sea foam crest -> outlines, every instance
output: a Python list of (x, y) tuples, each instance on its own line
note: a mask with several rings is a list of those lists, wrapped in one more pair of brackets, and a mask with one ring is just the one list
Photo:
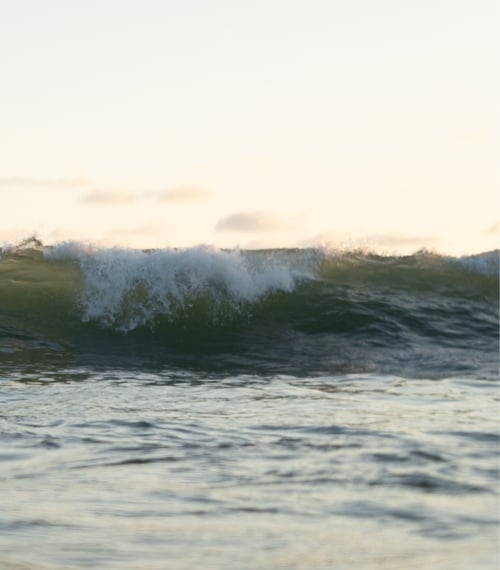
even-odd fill
[(207, 246), (202, 246), (186, 249), (166, 249), (147, 252), (138, 250), (97, 248), (74, 242), (68, 242), (56, 246), (44, 255), (52, 260), (78, 260), (83, 276), (84, 282), (80, 298), (85, 320), (91, 320), (126, 331), (151, 322), (156, 317), (161, 315), (171, 317), (175, 311), (189, 308), (194, 299), (207, 295), (214, 306), (226, 301), (237, 307), (249, 302), (253, 302), (270, 293), (278, 291), (291, 292), (299, 279), (313, 277), (308, 272), (294, 268), (284, 260), (271, 256), (253, 257), (238, 250), (226, 251)]
[(455, 262), (468, 271), (479, 273), (485, 275), (498, 276), (500, 267), (500, 250), (493, 250), (495, 251), (485, 252), (480, 254), (465, 256), (456, 259)]

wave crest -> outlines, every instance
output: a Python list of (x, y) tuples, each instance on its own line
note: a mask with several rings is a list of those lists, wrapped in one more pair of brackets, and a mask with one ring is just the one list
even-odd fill
[(270, 293), (278, 291), (292, 292), (298, 280), (312, 278), (312, 274), (302, 269), (292, 267), (283, 260), (274, 256), (258, 257), (238, 250), (224, 251), (207, 246), (200, 246), (183, 250), (169, 249), (146, 252), (138, 250), (118, 249), (98, 249), (75, 243), (65, 243), (48, 250), (45, 255), (48, 260), (77, 260), (83, 273), (84, 285), (79, 297), (85, 321), (92, 320), (124, 331), (128, 331), (152, 322), (157, 316), (172, 317), (200, 303), (200, 299), (209, 299), (208, 306), (215, 308), (228, 303), (235, 310), (244, 303), (252, 303)]

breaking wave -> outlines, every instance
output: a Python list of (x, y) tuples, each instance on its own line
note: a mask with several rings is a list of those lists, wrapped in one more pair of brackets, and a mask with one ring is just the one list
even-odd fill
[(139, 250), (99, 248), (71, 241), (47, 247), (34, 239), (14, 247), (4, 247), (0, 259), (0, 357), (36, 347), (53, 352), (57, 347), (69, 347), (72, 352), (105, 352), (110, 345), (115, 355), (129, 350), (133, 338), (140, 346), (139, 354), (165, 355), (193, 353), (227, 354), (226, 360), (249, 359), (257, 366), (278, 361), (323, 370), (327, 364), (345, 362), (356, 369), (370, 364), (420, 360), (431, 357), (435, 365), (450, 363), (458, 357), (469, 362), (487, 361), (490, 371), (497, 365), (499, 251), (457, 258), (421, 251), (409, 256), (382, 256), (362, 251), (335, 251), (319, 249), (291, 249), (254, 251), (222, 250), (204, 246), (185, 249)]

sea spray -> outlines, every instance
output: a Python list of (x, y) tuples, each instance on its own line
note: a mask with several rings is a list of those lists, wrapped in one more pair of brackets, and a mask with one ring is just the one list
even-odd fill
[(299, 280), (313, 277), (304, 267), (295, 267), (272, 255), (262, 258), (243, 254), (239, 250), (225, 251), (206, 246), (200, 246), (188, 249), (167, 249), (148, 252), (124, 249), (94, 249), (74, 243), (65, 243), (47, 251), (45, 255), (48, 260), (77, 260), (82, 270), (84, 285), (79, 297), (83, 312), (83, 321), (93, 320), (124, 331), (129, 331), (153, 321), (156, 316), (171, 317), (188, 309), (201, 297), (208, 297), (214, 308), (228, 302), (236, 311), (242, 304), (251, 303), (275, 291), (292, 292)]

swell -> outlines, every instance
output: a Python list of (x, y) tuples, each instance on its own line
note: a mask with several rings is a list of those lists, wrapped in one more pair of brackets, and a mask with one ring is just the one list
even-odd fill
[(73, 359), (85, 355), (95, 359), (167, 361), (190, 366), (208, 365), (275, 368), (281, 372), (299, 367), (305, 370), (400, 370), (403, 363), (439, 374), (452, 370), (472, 371), (479, 367), (492, 374), (498, 363), (498, 251), (465, 258), (449, 258), (427, 252), (401, 257), (380, 256), (360, 251), (338, 252), (315, 250), (222, 251), (207, 247), (145, 251), (93, 248), (72, 242), (49, 248), (35, 242), (3, 251), (0, 260), (0, 359), (33, 358), (49, 355)]

